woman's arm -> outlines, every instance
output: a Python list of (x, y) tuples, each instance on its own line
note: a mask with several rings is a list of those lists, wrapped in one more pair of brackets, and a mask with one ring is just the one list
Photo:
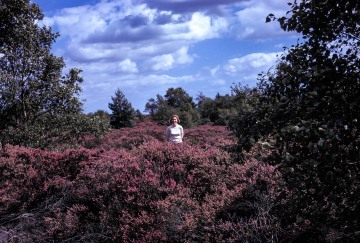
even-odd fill
[(169, 127), (166, 128), (165, 137), (166, 141), (169, 141), (170, 137), (170, 131)]

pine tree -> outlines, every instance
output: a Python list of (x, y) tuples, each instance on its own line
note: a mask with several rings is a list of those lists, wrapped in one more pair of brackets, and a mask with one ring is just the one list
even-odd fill
[(119, 88), (115, 93), (115, 95), (112, 99), (112, 103), (109, 103), (108, 107), (112, 112), (112, 114), (110, 114), (110, 125), (114, 128), (130, 127), (134, 125), (135, 111), (132, 106), (130, 102), (128, 101), (123, 93)]

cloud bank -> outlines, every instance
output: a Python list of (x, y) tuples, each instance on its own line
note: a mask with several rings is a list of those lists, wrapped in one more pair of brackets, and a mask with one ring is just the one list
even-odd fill
[[(43, 23), (60, 32), (61, 36), (54, 47), (54, 52), (58, 55), (64, 56), (68, 67), (78, 67), (84, 70), (83, 96), (86, 100), (85, 111), (92, 112), (100, 109), (107, 110), (108, 103), (118, 87), (122, 90), (134, 107), (142, 111), (148, 99), (164, 93), (169, 87), (182, 87), (192, 95), (201, 92), (210, 97), (221, 91), (229, 91), (231, 84), (237, 82), (254, 85), (259, 72), (266, 71), (275, 64), (276, 58), (280, 53), (279, 43), (285, 43), (292, 38), (291, 33), (282, 32), (277, 23), (265, 23), (266, 16), (270, 13), (280, 16), (285, 15), (288, 6), (283, 0), (201, 0), (151, 0), (147, 1), (133, 0), (101, 0), (92, 5), (88, 4), (75, 7), (58, 9), (45, 17)], [(221, 53), (222, 48), (233, 48), (221, 44), (223, 39), (229, 40), (234, 46), (234, 53)], [(200, 45), (218, 39), (217, 45), (200, 52)], [(220, 53), (214, 57), (210, 57), (213, 52)]]

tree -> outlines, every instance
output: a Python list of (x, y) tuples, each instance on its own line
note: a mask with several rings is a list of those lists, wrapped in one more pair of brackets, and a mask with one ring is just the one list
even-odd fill
[(149, 112), (151, 116), (155, 121), (166, 124), (168, 120), (171, 115), (176, 114), (180, 116), (181, 124), (187, 127), (191, 127), (196, 126), (199, 122), (200, 116), (192, 97), (182, 88), (178, 87), (179, 88), (169, 88), (164, 96), (158, 94), (156, 100), (153, 98), (149, 99), (145, 107), (145, 111)]
[(181, 121), (184, 126), (188, 127), (192, 127), (198, 125), (200, 118), (199, 112), (197, 111), (196, 106), (194, 102), (192, 97), (183, 89), (179, 87), (177, 88), (169, 88), (164, 96), (167, 102), (167, 105), (173, 109), (172, 114), (168, 114), (168, 117), (172, 115), (173, 114), (177, 114), (181, 117)]
[(256, 89), (252, 89), (246, 86), (242, 87), (240, 84), (233, 86), (231, 94), (221, 95), (218, 92), (214, 99), (201, 95), (197, 98), (198, 102), (198, 109), (201, 116), (202, 122), (210, 122), (215, 125), (225, 125), (231, 128), (235, 122), (237, 122), (239, 112), (247, 111), (253, 108), (253, 105), (257, 99), (258, 94)]
[(193, 102), (193, 98), (183, 89), (179, 87), (177, 88), (169, 88), (164, 96), (167, 101), (167, 104), (172, 107), (177, 108), (182, 111), (187, 111), (191, 106), (191, 108), (195, 108), (195, 103)]
[(216, 105), (214, 100), (209, 97), (207, 97), (202, 94), (200, 94), (197, 98), (198, 103), (197, 104), (197, 108), (200, 114), (201, 119), (201, 123), (204, 124), (211, 123), (215, 121), (217, 117), (217, 110)]
[[(78, 97), (81, 91), (80, 85), (83, 81), (80, 76), (81, 70), (74, 68), (70, 69), (69, 73), (64, 75), (62, 71), (65, 66), (63, 58), (54, 56), (50, 51), (52, 45), (60, 34), (51, 32), (51, 28), (38, 26), (38, 22), (42, 20), (43, 15), (37, 4), (30, 4), (28, 0), (1, 0), (0, 11), (0, 99), (0, 112), (1, 124), (0, 128), (1, 142), (3, 146), (8, 143), (36, 147), (43, 147), (61, 141), (77, 139), (84, 135), (78, 131), (93, 133), (98, 130), (94, 121), (85, 121), (86, 117), (82, 115), (82, 104)], [(94, 124), (89, 127), (84, 127), (83, 124)]]
[(109, 108), (112, 112), (112, 114), (110, 114), (110, 125), (114, 128), (118, 129), (119, 128), (125, 127), (129, 127), (133, 126), (133, 124), (135, 116), (135, 111), (130, 103), (120, 89), (118, 89), (115, 93), (115, 97), (111, 97), (112, 99), (112, 103), (109, 103)]
[(88, 113), (87, 116), (91, 120), (96, 120), (99, 124), (99, 125), (103, 126), (107, 128), (107, 131), (110, 126), (110, 116), (108, 112), (104, 110), (97, 110), (96, 112), (92, 113)]
[(150, 98), (146, 104), (145, 107), (145, 112), (149, 112), (152, 118), (156, 121), (162, 121), (166, 115), (164, 115), (161, 111), (162, 107), (167, 107), (167, 103), (163, 96), (162, 96), (158, 94), (156, 96), (156, 101), (154, 98)]
[(138, 108), (135, 112), (135, 116), (140, 122), (141, 120), (141, 122), (145, 120), (145, 116), (143, 115), (139, 109)]
[(230, 113), (227, 118), (227, 124), (230, 129), (234, 129), (237, 125), (239, 117), (240, 116), (242, 117), (243, 114), (247, 114), (253, 112), (256, 108), (257, 110), (256, 104), (258, 103), (259, 99), (259, 93), (257, 89), (255, 88), (251, 88), (247, 86), (242, 86), (241, 84), (237, 84), (231, 87), (232, 93), (231, 99), (230, 99), (232, 106), (228, 105), (229, 113)]
[(100, 118), (105, 120), (109, 120), (109, 116), (110, 117), (108, 112), (104, 110), (97, 110), (97, 111), (93, 113), (90, 113), (87, 115), (93, 118), (96, 117), (100, 117)]
[(358, 236), (360, 208), (359, 182), (360, 112), (360, 60), (359, 56), (360, 40), (360, 4), (356, 1), (321, 0), (317, 1), (304, 0), (290, 3), (290, 17), (277, 18), (270, 13), (266, 21), (277, 20), (283, 30), (301, 32), (304, 38), (291, 48), (283, 55), (274, 72), (261, 76), (258, 87), (261, 95), (255, 109), (240, 115), (237, 127), (240, 147), (246, 149), (259, 139), (266, 139), (269, 135), (276, 141), (270, 162), (280, 165), (291, 196), (286, 198), (287, 205), (280, 210), (286, 225), (299, 226), (309, 236), (311, 232), (315, 233), (312, 240), (345, 241), (352, 241)]

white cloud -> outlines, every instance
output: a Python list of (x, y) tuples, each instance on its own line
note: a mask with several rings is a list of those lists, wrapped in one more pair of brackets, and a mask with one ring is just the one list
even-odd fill
[[(132, 50), (126, 52), (126, 57), (136, 62), (146, 62), (145, 58), (153, 59), (166, 58), (167, 63), (162, 66), (157, 64), (155, 70), (166, 70), (172, 67), (170, 54), (175, 60), (177, 56), (181, 56), (175, 62), (178, 64), (185, 64), (191, 62), (191, 58), (186, 55), (180, 55), (178, 47), (180, 44), (186, 50), (193, 44), (199, 41), (219, 37), (221, 33), (227, 30), (227, 21), (223, 18), (208, 16), (200, 12), (196, 12), (189, 15), (184, 15), (174, 14), (168, 11), (161, 11), (149, 8), (144, 4), (137, 5), (131, 3), (131, 1), (103, 1), (93, 6), (88, 5), (72, 8), (63, 9), (56, 15), (51, 18), (47, 18), (44, 22), (56, 26), (60, 31), (62, 38), (69, 38), (67, 50), (64, 53), (75, 60), (80, 60), (87, 61), (116, 59), (119, 61), (124, 59), (124, 55), (117, 54), (119, 48)], [(150, 50), (151, 56), (148, 55)]]
[(193, 14), (191, 19), (188, 24), (189, 26), (189, 34), (195, 39), (202, 39), (211, 37), (216, 36), (216, 27), (214, 31), (212, 28), (211, 18), (208, 16), (203, 15), (205, 14), (199, 13), (198, 12)]
[[(46, 16), (43, 23), (53, 26), (61, 35), (59, 44), (54, 51), (64, 56), (68, 67), (78, 67), (83, 69), (84, 83), (84, 96), (88, 99), (87, 108), (99, 109), (100, 103), (92, 100), (93, 95), (102, 94), (101, 100), (114, 94), (116, 88), (125, 89), (130, 101), (143, 99), (145, 94), (149, 97), (153, 97), (158, 93), (164, 94), (166, 89), (174, 86), (188, 88), (197, 92), (206, 89), (214, 91), (227, 89), (235, 79), (254, 82), (259, 72), (269, 69), (275, 62), (277, 53), (254, 50), (252, 54), (240, 56), (241, 53), (231, 53), (231, 57), (222, 57), (221, 61), (216, 58), (206, 59), (207, 52), (211, 53), (213, 48), (222, 48), (221, 44), (215, 47), (209, 47), (203, 54), (196, 53), (198, 44), (214, 39), (229, 38), (236, 38), (240, 41), (251, 39), (255, 42), (264, 41), (271, 38), (288, 36), (279, 27), (278, 23), (265, 24), (265, 17), (270, 13), (280, 16), (285, 15), (287, 4), (282, 0), (224, 0), (220, 1), (208, 0), (152, 0), (146, 1), (136, 0), (98, 0), (96, 4), (62, 9), (52, 16)], [(210, 65), (202, 60), (212, 61)], [(274, 42), (271, 47), (276, 47)], [(228, 59), (227, 63), (223, 62)]]
[(178, 50), (174, 54), (176, 62), (180, 64), (185, 64), (192, 63), (193, 61), (193, 57), (189, 56), (188, 52), (188, 48), (187, 46), (183, 46)]
[(220, 70), (220, 66), (218, 64), (216, 67), (211, 69), (210, 72), (211, 76), (215, 76), (219, 71)]
[(224, 69), (227, 74), (232, 75), (237, 75), (243, 73), (253, 72), (253, 70), (265, 70), (269, 68), (274, 65), (277, 59), (277, 56), (281, 54), (281, 53), (253, 53), (242, 57), (230, 59), (227, 64), (223, 66)]
[[(95, 5), (86, 5), (78, 7), (63, 9), (51, 18), (46, 18), (45, 22), (57, 26), (63, 38), (68, 39), (67, 51), (61, 50), (67, 57), (79, 62), (119, 62), (128, 59), (136, 63), (138, 71), (151, 69), (155, 71), (168, 70), (181, 65), (193, 62), (193, 58), (187, 54), (190, 47), (198, 42), (231, 34), (231, 30), (239, 38), (253, 38), (257, 37), (261, 39), (261, 35), (274, 35), (274, 28), (261, 28), (264, 24), (265, 17), (271, 9), (266, 7), (280, 7), (280, 0), (257, 0), (238, 2), (230, 0), (221, 3), (227, 5), (222, 16), (208, 14), (205, 10), (205, 2), (197, 5), (196, 1), (188, 0), (181, 4), (188, 6), (199, 6), (198, 12), (182, 14), (176, 13), (175, 9), (170, 9), (166, 11), (150, 8), (145, 4), (137, 4), (132, 1), (113, 0), (111, 1), (102, 1)], [(234, 9), (242, 8), (236, 12), (229, 7), (235, 2)], [(208, 5), (215, 6), (215, 2), (209, 0)], [(177, 6), (174, 1), (174, 5), (170, 4), (165, 6), (170, 7)], [(146, 67), (149, 62), (152, 67)]]
[(171, 69), (174, 65), (179, 64), (185, 64), (190, 63), (194, 60), (193, 59), (192, 57), (188, 55), (188, 49), (186, 46), (182, 47), (176, 51), (172, 51), (171, 53), (164, 54), (157, 56), (153, 57), (146, 61), (145, 66), (150, 66), (151, 68), (150, 69), (154, 71), (160, 71), (167, 70)]
[(288, 6), (286, 1), (280, 0), (253, 0), (251, 1), (246, 1), (242, 2), (242, 8), (236, 12), (236, 15), (232, 29), (237, 38), (242, 39), (248, 39), (261, 40), (268, 39), (276, 37), (280, 37), (289, 36), (289, 33), (285, 33), (280, 27), (279, 22), (265, 22), (267, 16), (271, 13), (278, 17), (286, 16), (286, 11), (288, 11)]
[(172, 55), (170, 54), (163, 54), (165, 55), (157, 56), (155, 57), (150, 60), (150, 63), (153, 63), (151, 69), (155, 71), (163, 70), (167, 70), (171, 68), (172, 67), (174, 63), (174, 59)]
[(130, 59), (127, 59), (119, 63), (119, 70), (123, 72), (132, 73), (137, 73), (138, 71), (136, 63), (131, 61)]
[(232, 77), (235, 77), (237, 82), (240, 82), (244, 84), (249, 84), (253, 85), (257, 82), (258, 74), (265, 72), (274, 67), (278, 58), (281, 53), (253, 53), (242, 57), (230, 59), (222, 68), (225, 75), (228, 75)]

